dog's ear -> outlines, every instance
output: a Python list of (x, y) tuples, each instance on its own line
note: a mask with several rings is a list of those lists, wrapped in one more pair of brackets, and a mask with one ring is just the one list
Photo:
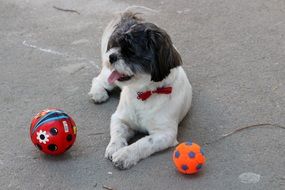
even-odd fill
[(164, 30), (159, 28), (153, 24), (150, 24), (147, 28), (146, 30), (148, 38), (149, 47), (153, 52), (155, 56), (155, 61), (151, 67), (151, 80), (155, 82), (157, 82), (161, 81), (170, 74), (171, 69), (181, 65), (182, 63), (181, 57), (173, 45), (170, 36)]

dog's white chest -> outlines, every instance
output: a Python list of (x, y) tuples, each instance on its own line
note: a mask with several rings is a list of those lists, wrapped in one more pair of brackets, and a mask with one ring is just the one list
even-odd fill
[(134, 129), (142, 132), (146, 132), (150, 130), (149, 129), (153, 124), (151, 123), (154, 123), (153, 120), (156, 114), (155, 112), (155, 108), (148, 105), (148, 103), (144, 102), (138, 102), (141, 100), (135, 100), (136, 102), (132, 104), (133, 105), (129, 107), (130, 109), (128, 110), (129, 114), (130, 122), (134, 124), (130, 126), (132, 127), (130, 128), (134, 128)]
[(127, 118), (129, 125), (132, 129), (137, 130), (143, 132), (148, 132), (156, 129), (154, 128), (158, 126), (157, 123), (160, 117), (162, 121), (163, 120), (163, 116), (162, 107), (167, 100), (170, 99), (169, 95), (159, 95), (155, 94), (148, 99), (144, 101), (137, 99), (137, 95), (136, 93), (124, 88), (121, 95), (121, 100), (122, 104), (120, 106), (122, 109), (123, 114), (124, 112), (124, 118)]

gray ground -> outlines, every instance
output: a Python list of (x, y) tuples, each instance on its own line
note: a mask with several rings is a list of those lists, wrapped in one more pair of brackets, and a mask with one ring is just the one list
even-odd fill
[[(215, 143), (204, 145), (219, 138), (224, 134), (240, 127), (262, 123), (285, 125), (285, 10), (285, 0), (164, 0), (158, 1), (136, 0), (103, 0), (59, 1), (53, 0), (46, 2), (38, 0), (0, 0), (0, 111), (0, 189), (102, 189), (102, 184), (118, 190), (152, 189), (191, 189), (195, 190), (254, 189), (285, 189), (285, 129), (269, 126), (246, 129)], [(171, 161), (172, 149), (153, 155), (128, 171), (119, 171), (112, 166), (111, 162), (103, 158), (104, 151), (109, 139), (109, 122), (118, 102), (118, 92), (113, 94), (107, 103), (100, 105), (94, 105), (87, 95), (92, 77), (98, 74), (100, 66), (100, 39), (103, 29), (114, 12), (123, 10), (130, 5), (146, 6), (157, 11), (145, 11), (145, 17), (168, 31), (181, 54), (184, 61), (184, 67), (193, 86), (194, 91), (193, 104), (190, 112), (181, 124), (179, 140), (184, 141), (190, 139), (206, 147), (207, 164), (202, 173), (192, 176), (184, 176), (175, 171)], [(74, 147), (64, 155), (59, 157), (51, 157), (41, 154), (32, 144), (29, 137), (29, 127), (32, 116), (46, 107), (55, 107), (62, 108), (74, 118), (79, 128), (78, 137)], [(80, 14), (58, 11), (53, 6), (78, 10)]]

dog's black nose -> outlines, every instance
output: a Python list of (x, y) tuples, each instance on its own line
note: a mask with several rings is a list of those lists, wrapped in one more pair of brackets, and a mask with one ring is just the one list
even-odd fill
[(109, 60), (111, 64), (112, 64), (118, 60), (118, 56), (114, 53), (113, 53), (109, 55)]

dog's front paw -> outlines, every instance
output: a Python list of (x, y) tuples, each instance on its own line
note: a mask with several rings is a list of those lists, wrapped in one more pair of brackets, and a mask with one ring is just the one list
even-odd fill
[(94, 101), (96, 103), (102, 103), (106, 101), (109, 97), (109, 96), (106, 90), (102, 87), (91, 86), (93, 87), (91, 88), (89, 93), (88, 94)]
[(99, 92), (91, 92), (90, 90), (89, 95), (95, 103), (102, 103), (106, 101), (109, 97), (109, 96), (106, 90)]
[(124, 140), (120, 141), (118, 141), (110, 142), (107, 147), (105, 153), (105, 158), (109, 158), (107, 159), (112, 160), (112, 155), (120, 149), (126, 146), (127, 146), (127, 142)]
[(124, 147), (119, 150), (112, 155), (112, 161), (115, 167), (119, 168), (117, 169), (122, 169), (122, 170), (131, 168), (132, 166), (136, 165), (138, 161), (136, 153), (132, 151), (129, 147)]

